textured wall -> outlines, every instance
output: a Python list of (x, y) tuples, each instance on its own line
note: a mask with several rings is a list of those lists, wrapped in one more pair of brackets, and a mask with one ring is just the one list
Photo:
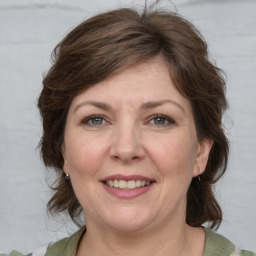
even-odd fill
[[(45, 171), (36, 148), (41, 133), (40, 120), (36, 107), (36, 100), (41, 88), (42, 75), (50, 66), (50, 53), (59, 40), (73, 27), (87, 17), (99, 11), (118, 6), (127, 6), (127, 2), (143, 5), (144, 1), (111, 0), (72, 0), (46, 0), (42, 1), (28, 0), (1, 0), (0, 6), (0, 147), (0, 251), (7, 252), (15, 248), (25, 253), (30, 251), (38, 246), (67, 235), (66, 227), (62, 225), (63, 220), (51, 221), (46, 214), (45, 205), (49, 196), (49, 190), (46, 184), (46, 178)], [(173, 1), (181, 14), (190, 19), (201, 31), (209, 43), (209, 48), (212, 56), (220, 67), (224, 69), (228, 78), (227, 90), (230, 107), (226, 124), (231, 144), (231, 158), (227, 174), (217, 187), (216, 191), (224, 211), (224, 220), (219, 232), (225, 235), (239, 246), (256, 251), (255, 239), (256, 231), (256, 114), (256, 1), (250, 0), (230, 1), (224, 0), (200, 1), (179, 0)], [(67, 225), (70, 233), (76, 229), (71, 225)]]

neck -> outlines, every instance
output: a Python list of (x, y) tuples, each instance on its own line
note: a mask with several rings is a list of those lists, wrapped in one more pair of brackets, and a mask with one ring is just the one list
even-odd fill
[(198, 255), (202, 255), (203, 253), (205, 234), (203, 228), (193, 228), (185, 224), (185, 221), (183, 225), (164, 225), (157, 230), (155, 229), (136, 232), (125, 232), (105, 230), (94, 228), (87, 226), (87, 231), (80, 243), (76, 256), (100, 256), (111, 255), (115, 256), (120, 255), (124, 256), (133, 255), (140, 256), (153, 255), (158, 256), (191, 255), (189, 256)]

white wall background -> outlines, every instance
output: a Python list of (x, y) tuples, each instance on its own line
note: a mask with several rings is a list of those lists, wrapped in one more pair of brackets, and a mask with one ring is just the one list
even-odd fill
[[(50, 53), (54, 47), (70, 29), (94, 13), (115, 7), (128, 6), (132, 4), (143, 5), (145, 0), (130, 1), (126, 0), (40, 0), (0, 0), (0, 251), (8, 252), (14, 249), (27, 253), (39, 246), (67, 235), (66, 227), (62, 225), (63, 220), (51, 221), (46, 214), (45, 205), (49, 196), (49, 190), (46, 184), (45, 170), (40, 160), (39, 153), (36, 149), (41, 133), (40, 120), (36, 105), (36, 101), (41, 89), (42, 72), (46, 72), (50, 65)], [(256, 0), (208, 0), (195, 1), (187, 0), (173, 0), (179, 13), (191, 20), (201, 31), (209, 43), (211, 54), (219, 66), (225, 70), (228, 78), (228, 97), (230, 104), (228, 115), (232, 120), (227, 122), (228, 133), (231, 143), (231, 156), (227, 174), (216, 190), (224, 211), (224, 221), (219, 231), (241, 247), (256, 251), (256, 109)], [(76, 229), (69, 224), (68, 229), (71, 233)], [(166, 5), (173, 8), (172, 4), (165, 1)]]

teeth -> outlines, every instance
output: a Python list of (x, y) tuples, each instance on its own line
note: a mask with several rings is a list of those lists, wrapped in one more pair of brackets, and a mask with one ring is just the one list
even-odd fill
[(117, 188), (119, 187), (119, 183), (118, 180), (114, 180), (113, 185), (116, 189)]
[(141, 187), (141, 180), (136, 180), (135, 183), (136, 187)]
[(151, 183), (150, 181), (140, 180), (132, 180), (128, 181), (122, 180), (118, 180), (114, 179), (116, 180), (110, 180), (106, 181), (106, 183), (108, 186), (117, 188), (122, 189), (134, 189), (140, 187), (144, 187), (150, 185)]
[(111, 188), (112, 187), (114, 186), (114, 182), (111, 180), (110, 179), (108, 184)]
[(131, 189), (136, 187), (135, 181), (133, 179), (132, 181), (128, 181), (127, 184), (127, 188), (130, 188)]
[(123, 180), (120, 180), (119, 183), (119, 188), (123, 189), (127, 187), (127, 182)]

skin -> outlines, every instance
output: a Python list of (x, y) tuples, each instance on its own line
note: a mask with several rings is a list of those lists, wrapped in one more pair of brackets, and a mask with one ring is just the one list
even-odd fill
[[(172, 82), (166, 62), (159, 56), (146, 62), (137, 64), (91, 87), (73, 99), (68, 113), (62, 149), (63, 156), (65, 160), (64, 171), (70, 175), (72, 185), (78, 199), (84, 210), (84, 215), (87, 227), (87, 231), (81, 241), (77, 251), (77, 256), (86, 255), (183, 255), (203, 255), (205, 234), (202, 228), (192, 228), (185, 223), (186, 201), (186, 194), (192, 178), (197, 175), (205, 169), (212, 142), (208, 139), (198, 141), (191, 105), (188, 99), (182, 96)], [(105, 190), (101, 180), (110, 175), (115, 174), (132, 175), (142, 175), (154, 180), (154, 184), (146, 193), (131, 199), (120, 199), (110, 194)], [(156, 101), (160, 104), (148, 104)]]

